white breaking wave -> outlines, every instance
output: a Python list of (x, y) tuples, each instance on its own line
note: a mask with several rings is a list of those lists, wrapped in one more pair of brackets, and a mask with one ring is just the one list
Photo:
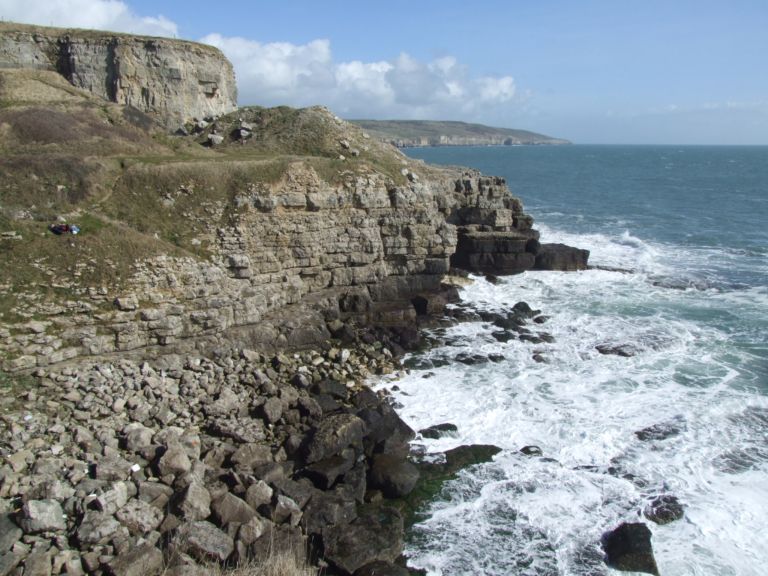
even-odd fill
[[(460, 363), (414, 371), (397, 382), (401, 416), (415, 429), (449, 421), (460, 427), (457, 436), (418, 441), (431, 453), (470, 443), (496, 444), (504, 450), (492, 462), (462, 473), (432, 505), (425, 520), (416, 526), (407, 550), (411, 564), (433, 575), (589, 575), (614, 573), (603, 564), (599, 541), (601, 534), (622, 521), (638, 521), (651, 498), (663, 494), (675, 495), (685, 506), (685, 518), (663, 526), (649, 523), (661, 574), (758, 576), (768, 558), (764, 542), (768, 503), (768, 399), (757, 388), (761, 374), (749, 365), (765, 358), (759, 348), (733, 346), (734, 327), (752, 323), (759, 331), (768, 293), (764, 288), (732, 292), (669, 289), (652, 278), (675, 275), (675, 267), (664, 261), (666, 252), (627, 233), (618, 237), (569, 235), (546, 231), (547, 239), (592, 249), (591, 263), (638, 271), (633, 274), (599, 269), (575, 273), (526, 273), (493, 285), (480, 278), (463, 290), (463, 300), (479, 308), (499, 311), (523, 300), (551, 318), (542, 325), (531, 324), (528, 328), (554, 336), (552, 343), (498, 342), (490, 334), (499, 328), (480, 322), (460, 324), (445, 331), (446, 344), (428, 351), (424, 358), (452, 359), (461, 352), (504, 355), (502, 361), (469, 366)], [(641, 440), (636, 433), (653, 426), (670, 431), (669, 438)], [(634, 356), (604, 355), (596, 349), (600, 346), (629, 349)], [(524, 445), (540, 446), (545, 458), (528, 457), (518, 453)]]

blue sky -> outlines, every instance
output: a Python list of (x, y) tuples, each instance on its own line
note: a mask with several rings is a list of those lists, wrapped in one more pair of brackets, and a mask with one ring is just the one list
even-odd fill
[(414, 118), (459, 120), (528, 129), (585, 143), (768, 144), (768, 0), (577, 0), (438, 1), (434, 0), (340, 1), (228, 2), (121, 0), (0, 0), (0, 18), (49, 25), (90, 27), (179, 37), (216, 44), (235, 63), (241, 104), (304, 106), (323, 103), (345, 118)]

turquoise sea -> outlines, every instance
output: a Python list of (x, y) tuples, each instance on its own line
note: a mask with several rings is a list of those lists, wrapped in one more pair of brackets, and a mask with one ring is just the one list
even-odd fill
[[(480, 322), (463, 323), (441, 332), (442, 344), (426, 352), (407, 377), (379, 385), (392, 388), (401, 416), (415, 429), (450, 421), (460, 429), (454, 436), (415, 442), (429, 456), (464, 443), (495, 444), (503, 449), (493, 462), (470, 469), (448, 484), (411, 533), (406, 551), (410, 564), (434, 575), (585, 575), (620, 574), (605, 566), (599, 542), (602, 534), (623, 521), (645, 521), (650, 526), (661, 575), (763, 576), (768, 559), (768, 155), (768, 147), (596, 146), (407, 149), (407, 155), (432, 163), (470, 166), (504, 178), (535, 220), (544, 242), (561, 242), (589, 249), (595, 269), (577, 273), (529, 272), (491, 284), (480, 278), (462, 291), (462, 299), (481, 309), (500, 310), (522, 300), (551, 318), (539, 328), (554, 337), (553, 343), (499, 342), (490, 335), (496, 327)], [(683, 519), (659, 526), (642, 515), (649, 503), (660, 495), (674, 496), (685, 506)], [(462, 352), (503, 355), (504, 360), (468, 366), (452, 360)], [(623, 346), (632, 356), (603, 355), (596, 346)], [(540, 446), (544, 457), (524, 456), (519, 450), (526, 445)], [(635, 434), (648, 428), (665, 433), (652, 435)]]

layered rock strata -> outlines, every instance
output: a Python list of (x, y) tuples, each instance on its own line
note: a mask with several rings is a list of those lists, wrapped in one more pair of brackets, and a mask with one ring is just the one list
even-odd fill
[(187, 120), (225, 114), (236, 109), (237, 90), (232, 65), (217, 48), (192, 42), (105, 32), (25, 26), (11, 23), (0, 23), (0, 68), (21, 68), (57, 71), (76, 87), (84, 89), (106, 100), (130, 106), (151, 114), (163, 125), (170, 129), (176, 129)]
[[(239, 208), (231, 226), (209, 229), (203, 237), (214, 253), (210, 260), (164, 256), (136, 264), (131, 291), (113, 295), (94, 291), (70, 310), (59, 306), (34, 312), (48, 318), (15, 326), (1, 346), (9, 358), (4, 369), (23, 370), (84, 356), (115, 353), (140, 355), (207, 350), (226, 344), (270, 350), (320, 344), (350, 321), (359, 325), (409, 325), (421, 315), (438, 313), (455, 289), (442, 284), (452, 264), (478, 271), (491, 268), (500, 273), (515, 273), (532, 267), (536, 259), (525, 248), (538, 237), (518, 200), (511, 196), (503, 179), (482, 177), (472, 172), (394, 187), (378, 174), (352, 177), (338, 187), (325, 182), (309, 167), (300, 161), (290, 166), (284, 179), (273, 187), (249, 185), (233, 200)], [(485, 252), (465, 250), (467, 238), (490, 233), (498, 240)]]

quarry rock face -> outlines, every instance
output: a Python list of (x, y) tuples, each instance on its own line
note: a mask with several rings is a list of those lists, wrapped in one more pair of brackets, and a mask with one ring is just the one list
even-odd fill
[(131, 106), (150, 114), (169, 129), (175, 129), (188, 120), (224, 114), (235, 110), (237, 93), (233, 67), (218, 49), (193, 42), (104, 32), (36, 27), (13, 24), (0, 24), (0, 68), (20, 68), (56, 71), (74, 85), (112, 102)]

